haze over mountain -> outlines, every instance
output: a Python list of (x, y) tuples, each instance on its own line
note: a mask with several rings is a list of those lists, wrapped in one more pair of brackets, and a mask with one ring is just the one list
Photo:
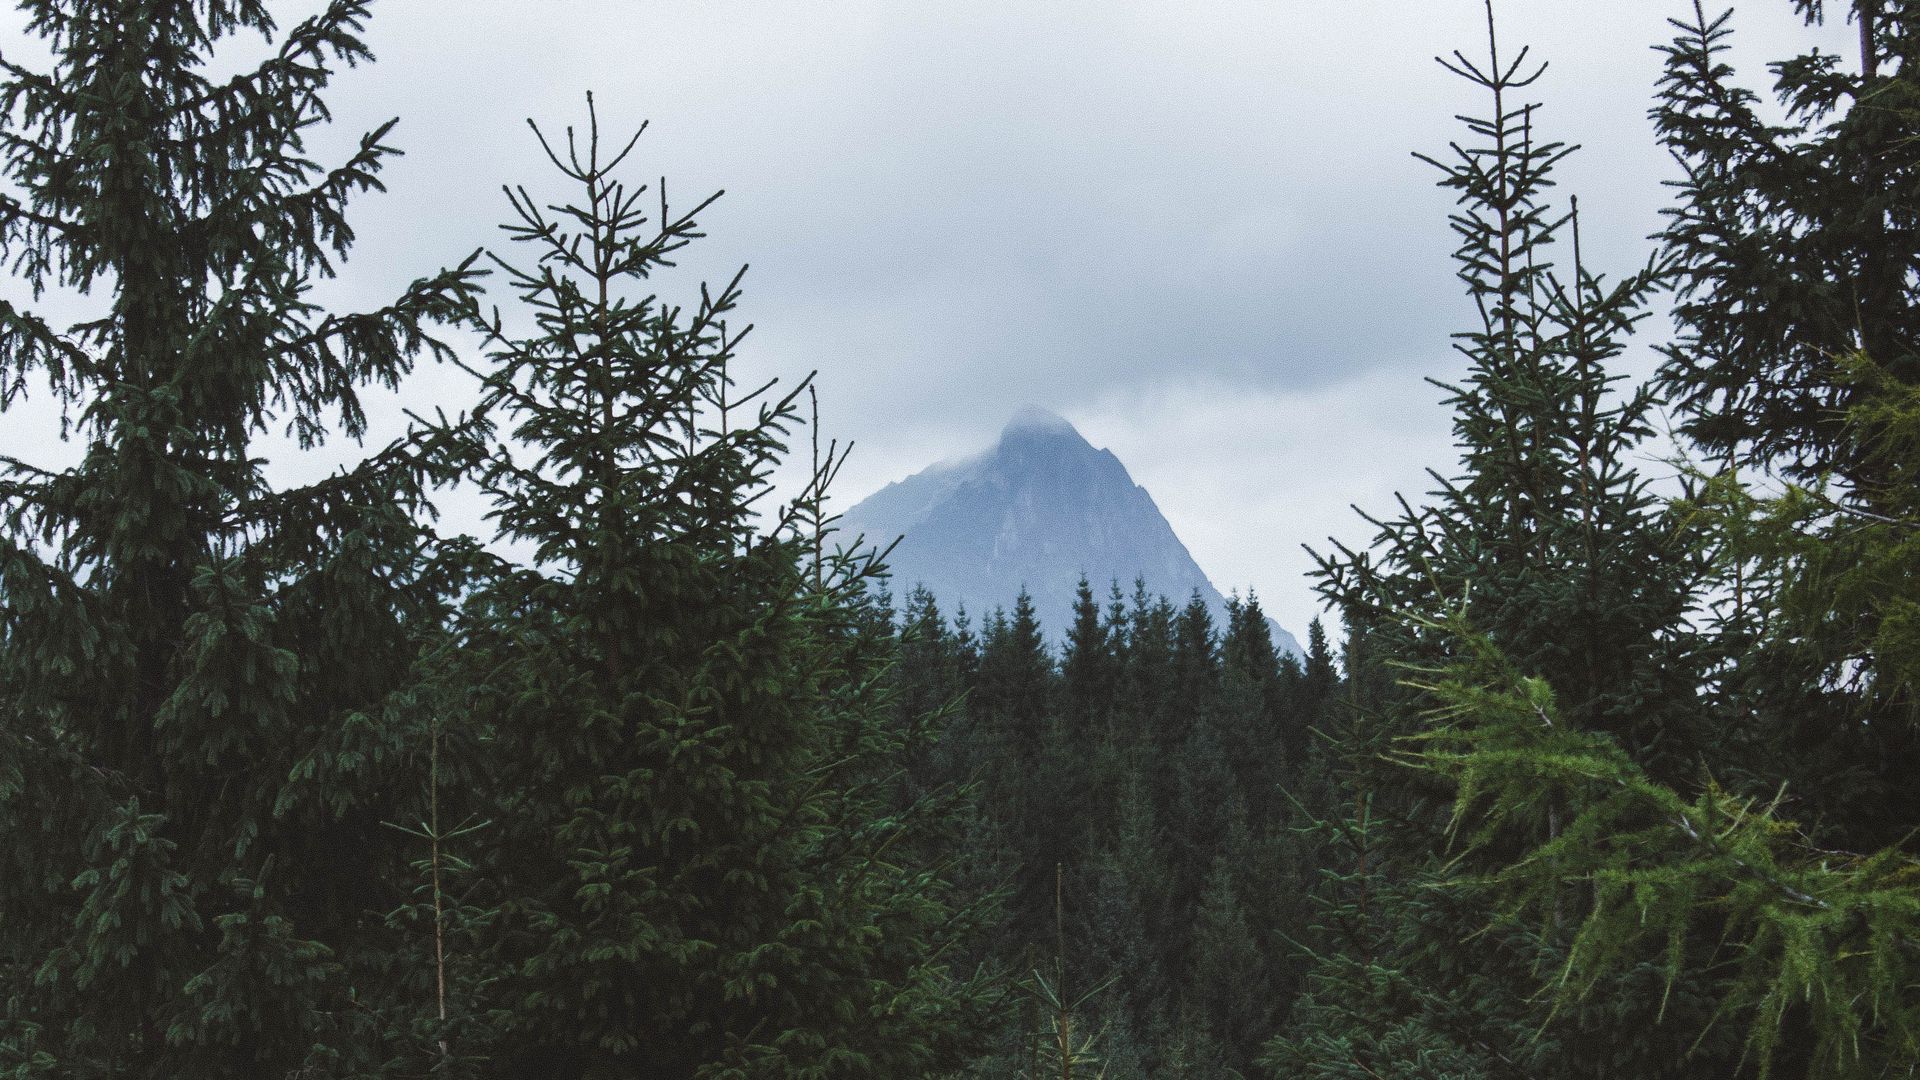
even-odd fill
[[(973, 456), (937, 464), (880, 490), (847, 511), (840, 524), (843, 538), (861, 537), (876, 548), (903, 537), (887, 559), (897, 600), (923, 584), (950, 615), (962, 604), (976, 619), (996, 607), (1010, 608), (1022, 586), (1029, 592), (1049, 642), (1059, 644), (1068, 625), (1078, 580), (1084, 573), (1104, 606), (1111, 583), (1117, 580), (1130, 595), (1136, 578), (1180, 606), (1197, 590), (1221, 626), (1226, 599), (1199, 567), (1146, 490), (1136, 484), (1113, 452), (1091, 446), (1068, 421), (1043, 409), (1027, 407), (1015, 415), (992, 448)], [(1299, 656), (1298, 640), (1269, 620), (1277, 648)]]

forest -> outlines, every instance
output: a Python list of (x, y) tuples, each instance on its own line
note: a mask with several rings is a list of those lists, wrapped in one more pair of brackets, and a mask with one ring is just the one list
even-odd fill
[[(1751, 0), (1857, 28), (1857, 53), (1780, 56), (1763, 86), (1741, 81), (1725, 57), (1739, 14), (1679, 1), (1649, 100), (1656, 136), (1681, 168), (1652, 258), (1607, 274), (1583, 258), (1579, 202), (1553, 185), (1572, 144), (1531, 89), (1543, 61), (1499, 36), (1434, 45), (1482, 104), (1416, 147), (1454, 204), (1465, 377), (1440, 383), (1457, 456), (1431, 464), (1432, 489), (1362, 510), (1371, 541), (1316, 548), (1312, 584), (1334, 618), (1312, 625), (1304, 658), (1277, 651), (1257, 595), (1236, 596), (1224, 617), (1129, 581), (1082, 581), (1071, 625), (1040, 626), (1024, 593), (989, 612), (950, 611), (836, 528), (827, 495), (844, 458), (809, 383), (742, 383), (743, 277), (660, 296), (657, 277), (700, 237), (711, 198), (675, 205), (647, 182), (639, 135), (602, 129), (594, 103), (533, 129), (548, 172), (507, 178), (499, 244), (420, 275), (376, 310), (329, 311), (313, 295), (353, 249), (352, 202), (382, 187), (391, 123), (337, 162), (307, 158), (336, 74), (372, 59), (370, 0), (337, 0), (285, 27), (264, 0), (22, 0), (50, 67), (0, 57), (0, 412), (57, 406), (77, 465), (0, 458), (0, 1078), (1257, 1078), (1400, 1080), (1886, 1079), (1920, 1072), (1920, 6), (1901, 0)], [(303, 487), (269, 482), (268, 437), (307, 453), (366, 435), (368, 395), (405, 386), (426, 364), (462, 369), (481, 389), (471, 411), (415, 410), (406, 435)], [(433, 501), (456, 487), (485, 497), (490, 536), (443, 527)], [(1619, 374), (1622, 353), (1670, 319), (1651, 380)], [(214, 62), (265, 40), (271, 49), (227, 78)]]

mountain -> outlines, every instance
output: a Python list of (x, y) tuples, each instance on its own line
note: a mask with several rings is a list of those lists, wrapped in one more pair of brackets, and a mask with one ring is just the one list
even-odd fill
[[(941, 463), (878, 491), (844, 514), (840, 534), (879, 548), (902, 536), (887, 560), (898, 599), (916, 585), (924, 585), (950, 614), (961, 603), (977, 618), (995, 607), (1009, 608), (1021, 587), (1027, 588), (1049, 639), (1057, 644), (1069, 624), (1076, 583), (1084, 573), (1104, 605), (1110, 581), (1118, 580), (1130, 595), (1136, 577), (1180, 606), (1197, 589), (1222, 626), (1226, 599), (1206, 577), (1150, 497), (1111, 451), (1093, 448), (1068, 421), (1045, 410), (1029, 407), (1017, 413), (991, 449), (968, 458)], [(1292, 635), (1270, 622), (1276, 647), (1298, 656), (1302, 650)]]

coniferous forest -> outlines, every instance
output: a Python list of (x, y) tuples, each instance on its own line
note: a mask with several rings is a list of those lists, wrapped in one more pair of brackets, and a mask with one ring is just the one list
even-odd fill
[[(1251, 591), (1217, 619), (1199, 597), (1159, 596), (1135, 581), (1083, 581), (1070, 625), (1041, 626), (1024, 592), (974, 613), (885, 575), (885, 558), (835, 530), (829, 493), (846, 451), (821, 425), (815, 387), (737, 378), (752, 341), (741, 276), (673, 295), (660, 284), (714, 201), (669, 202), (635, 133), (603, 128), (593, 100), (527, 135), (540, 170), (505, 176), (497, 244), (436, 266), (378, 308), (332, 311), (317, 283), (349, 269), (356, 197), (381, 190), (391, 123), (337, 161), (309, 159), (334, 76), (371, 58), (379, 22), (367, 0), (337, 0), (286, 26), (262, 0), (24, 0), (49, 65), (0, 60), (0, 410), (59, 409), (76, 464), (0, 459), (0, 1078), (1316, 1078), (1327, 1080), (1727, 1077), (1881, 1080), (1920, 1071), (1920, 14), (1907, 0), (1752, 0), (1857, 29), (1858, 52), (1785, 55), (1754, 85), (1726, 62), (1738, 14), (1679, 1), (1650, 99), (1655, 135), (1681, 168), (1649, 261), (1604, 269), (1584, 256), (1578, 199), (1553, 183), (1576, 138), (1533, 93), (1541, 61), (1498, 35), (1434, 45), (1481, 104), (1416, 147), (1454, 203), (1464, 375), (1439, 383), (1457, 456), (1431, 463), (1432, 489), (1362, 510), (1370, 541), (1316, 546), (1313, 585), (1335, 618), (1311, 626), (1304, 658), (1280, 652)], [(366, 402), (432, 365), (463, 370), (479, 389), (473, 409), (416, 408), (405, 434), (305, 487), (274, 484), (265, 451), (314, 455), (370, 432)], [(433, 501), (456, 489), (486, 501), (486, 536), (444, 527)], [(1651, 380), (1617, 370), (1636, 334), (1672, 318)]]

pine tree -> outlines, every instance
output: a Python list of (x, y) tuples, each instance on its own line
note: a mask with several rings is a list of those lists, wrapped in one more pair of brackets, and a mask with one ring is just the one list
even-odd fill
[(1102, 619), (1101, 609), (1094, 598), (1090, 584), (1083, 575), (1077, 586), (1072, 621), (1064, 640), (1061, 667), (1065, 736), (1085, 752), (1105, 734), (1109, 725), (1115, 689), (1115, 658), (1110, 639), (1110, 628)]
[(981, 648), (980, 668), (973, 698), (975, 715), (995, 732), (1011, 761), (1030, 760), (1039, 752), (1047, 729), (1052, 702), (1053, 660), (1047, 649), (1030, 596), (1022, 588), (1010, 616), (997, 610), (986, 625)]
[(1338, 681), (1338, 676), (1325, 630), (1320, 618), (1316, 617), (1310, 622), (1308, 630), (1308, 650), (1303, 672), (1304, 680), (1303, 691), (1310, 704), (1316, 704), (1325, 700), (1333, 691)]
[[(345, 211), (353, 196), (378, 188), (393, 122), (366, 134), (348, 160), (326, 169), (304, 157), (310, 130), (328, 119), (323, 96), (336, 68), (370, 59), (360, 38), (367, 6), (340, 0), (283, 33), (258, 0), (75, 3), (38, 0), (21, 6), (54, 55), (46, 72), (0, 63), (0, 160), (19, 197), (0, 198), (0, 245), (31, 295), (66, 290), (96, 303), (96, 315), (65, 330), (11, 300), (0, 301), (0, 409), (44, 384), (86, 449), (77, 467), (55, 471), (7, 460), (0, 499), (0, 832), (9, 837), (0, 883), (0, 1068), (23, 1075), (248, 1077), (367, 1071), (379, 1063), (391, 996), (381, 968), (393, 946), (383, 915), (407, 895), (406, 858), (382, 823), (411, 764), (404, 734), (382, 720), (440, 614), (446, 584), (430, 571), (421, 520), (425, 488), (453, 468), (458, 448), (412, 436), (313, 486), (276, 490), (264, 476), (259, 437), (283, 429), (304, 449), (367, 432), (361, 390), (398, 384), (419, 356), (446, 354), (429, 330), (469, 307), (476, 272), (468, 264), (424, 278), (377, 312), (328, 314), (308, 299), (314, 278), (334, 274), (355, 239)], [(247, 36), (267, 40), (274, 54), (222, 83), (204, 70)]]
[[(1775, 65), (1788, 124), (1765, 125), (1721, 58), (1731, 25), (1697, 9), (1671, 45), (1657, 120), (1689, 171), (1666, 239), (1682, 275), (1682, 340), (1670, 350), (1662, 377), (1680, 398), (1686, 429), (1720, 473), (1695, 472), (1690, 497), (1679, 504), (1717, 572), (1704, 637), (1709, 657), (1701, 697), (1721, 716), (1711, 783), (1676, 783), (1627, 747), (1566, 725), (1558, 688), (1531, 678), (1483, 639), (1469, 661), (1434, 676), (1430, 688), (1452, 718), (1419, 759), (1458, 786), (1457, 822), (1471, 822), (1474, 853), (1501, 852), (1490, 877), (1518, 911), (1557, 908), (1561, 880), (1589, 882), (1563, 984), (1575, 1001), (1605, 1000), (1604, 981), (1653, 967), (1670, 987), (1702, 997), (1721, 1026), (1745, 1037), (1745, 1059), (1762, 1074), (1850, 1077), (1910, 1072), (1920, 1057), (1920, 1007), (1912, 992), (1920, 903), (1911, 839), (1919, 805), (1906, 778), (1916, 761), (1911, 614), (1918, 609), (1912, 464), (1920, 455), (1912, 362), (1911, 208), (1898, 193), (1910, 184), (1915, 112), (1906, 58), (1920, 24), (1905, 4), (1852, 4), (1862, 46), (1857, 76), (1838, 57), (1813, 55)], [(1790, 480), (1771, 494), (1754, 483), (1771, 469)], [(1558, 830), (1539, 842), (1545, 807), (1556, 807)]]
[[(1486, 92), (1492, 111), (1466, 123), (1473, 140), (1439, 161), (1443, 186), (1457, 192), (1458, 273), (1479, 313), (1479, 327), (1458, 336), (1469, 372), (1448, 390), (1461, 474), (1440, 481), (1430, 504), (1383, 520), (1370, 551), (1339, 550), (1321, 561), (1321, 585), (1365, 650), (1357, 711), (1341, 726), (1352, 802), (1340, 829), (1379, 841), (1350, 869), (1363, 901), (1322, 933), (1339, 946), (1320, 956), (1310, 980), (1316, 1004), (1274, 1048), (1274, 1062), (1297, 1062), (1340, 1044), (1431, 1075), (1677, 1075), (1732, 1066), (1723, 1044), (1706, 1040), (1684, 1055), (1700, 1028), (1646, 994), (1643, 970), (1615, 970), (1579, 1004), (1549, 1009), (1538, 989), (1572, 949), (1573, 882), (1557, 885), (1522, 919), (1474, 874), (1486, 864), (1460, 858), (1450, 828), (1472, 828), (1446, 801), (1459, 792), (1428, 771), (1405, 768), (1454, 716), (1437, 708), (1426, 672), (1448, 670), (1469, 647), (1460, 630), (1467, 625), (1563, 703), (1558, 723), (1583, 738), (1614, 740), (1654, 775), (1690, 784), (1709, 735), (1695, 691), (1703, 661), (1688, 615), (1706, 566), (1631, 462), (1650, 429), (1654, 399), (1646, 387), (1622, 390), (1607, 369), (1664, 277), (1658, 261), (1611, 285), (1582, 262), (1577, 204), (1560, 213), (1550, 206), (1553, 168), (1571, 149), (1539, 136), (1535, 108), (1512, 99), (1538, 76), (1526, 55), (1501, 56), (1488, 5), (1489, 55), (1481, 62), (1457, 53), (1445, 65)], [(1536, 794), (1529, 835), (1503, 834), (1501, 844), (1553, 842), (1567, 830), (1571, 807)], [(1624, 1028), (1636, 1032), (1630, 1053), (1596, 1052)], [(1332, 667), (1323, 641), (1306, 677)], [(1492, 862), (1513, 847), (1478, 848)]]
[(647, 285), (693, 237), (709, 198), (684, 211), (618, 174), (639, 136), (608, 153), (589, 102), (589, 127), (543, 147), (579, 198), (557, 209), (516, 186), (509, 237), (534, 253), (530, 262), (497, 259), (530, 316), (530, 336), (516, 337), (494, 316), (483, 413), (507, 422), (523, 452), (498, 449), (481, 472), (502, 536), (533, 548), (533, 565), (503, 568), (470, 598), (440, 682), (458, 697), (460, 722), (478, 730), (480, 811), (493, 822), (472, 862), (494, 889), (484, 977), (465, 989), (499, 1067), (519, 1076), (898, 1077), (963, 1057), (977, 990), (940, 960), (971, 919), (952, 909), (942, 875), (911, 857), (929, 802), (888, 813), (905, 744), (926, 732), (903, 724), (885, 690), (894, 647), (888, 616), (866, 595), (877, 566), (826, 547), (822, 494), (839, 458), (832, 445), (815, 465), (808, 490), (763, 524), (754, 517), (802, 391), (730, 393), (739, 276), (684, 309), (660, 300)]
[[(1920, 1058), (1920, 1007), (1911, 990), (1920, 919), (1908, 793), (1877, 778), (1911, 758), (1910, 644), (1898, 626), (1914, 605), (1910, 475), (1920, 406), (1900, 371), (1856, 350), (1906, 317), (1864, 236), (1898, 217), (1856, 183), (1902, 160), (1886, 137), (1899, 112), (1838, 122), (1832, 145), (1754, 149), (1751, 97), (1728, 86), (1718, 59), (1726, 24), (1695, 14), (1669, 55), (1662, 125), (1693, 169), (1668, 240), (1686, 292), (1680, 315), (1693, 333), (1674, 350), (1664, 376), (1693, 414), (1690, 431), (1709, 454), (1807, 479), (1778, 498), (1758, 497), (1736, 472), (1696, 476), (1693, 497), (1676, 505), (1677, 534), (1722, 576), (1694, 585), (1715, 614), (1682, 638), (1701, 704), (1676, 711), (1655, 679), (1624, 700), (1593, 695), (1534, 644), (1481, 620), (1481, 598), (1414, 621), (1454, 645), (1409, 681), (1426, 706), (1429, 726), (1397, 747), (1398, 759), (1444, 781), (1453, 803), (1443, 818), (1471, 888), (1554, 954), (1555, 1033), (1579, 1061), (1598, 1045), (1616, 1054), (1602, 1065), (1640, 1076), (1676, 1067), (1672, 1052), (1619, 1059), (1619, 1030), (1673, 1042), (1690, 1070), (1841, 1078), (1906, 1074)], [(1900, 89), (1873, 81), (1879, 43), (1911, 39), (1905, 5), (1856, 5), (1866, 57), (1861, 109), (1898, 106)], [(1829, 58), (1781, 65), (1782, 88), (1799, 118), (1825, 116), (1848, 86)], [(1822, 200), (1819, 180), (1800, 166), (1878, 146), (1886, 151)], [(1684, 739), (1690, 726), (1647, 721), (1709, 710), (1721, 740)], [(1872, 297), (1876, 307), (1836, 337), (1838, 306)], [(1689, 744), (1720, 776), (1683, 773), (1674, 760)], [(1571, 624), (1545, 641), (1556, 650), (1589, 639)]]
[[(1720, 475), (1697, 474), (1692, 508), (1701, 514), (1727, 599), (1712, 611), (1718, 675), (1708, 692), (1723, 712), (1745, 715), (1721, 775), (1744, 790), (1769, 790), (1783, 780), (1795, 794), (1795, 812), (1819, 838), (1856, 849), (1897, 842), (1920, 820), (1920, 797), (1906, 778), (1920, 763), (1915, 696), (1881, 668), (1880, 626), (1899, 636), (1902, 579), (1912, 564), (1877, 536), (1903, 515), (1901, 496), (1911, 459), (1894, 448), (1902, 399), (1920, 385), (1920, 293), (1906, 270), (1916, 258), (1911, 190), (1920, 166), (1914, 151), (1920, 96), (1910, 58), (1920, 46), (1920, 15), (1909, 4), (1849, 4), (1860, 35), (1857, 57), (1812, 53), (1777, 63), (1775, 95), (1789, 122), (1763, 122), (1757, 95), (1736, 83), (1724, 57), (1733, 33), (1731, 13), (1677, 22), (1655, 115), (1665, 144), (1689, 167), (1664, 239), (1684, 273), (1677, 315), (1684, 333), (1667, 354), (1661, 377), (1681, 408), (1682, 427)], [(1771, 506), (1761, 486), (1775, 470), (1793, 484), (1791, 499)], [(1854, 573), (1875, 566), (1870, 583)]]
[(1245, 867), (1236, 868), (1223, 850), (1208, 871), (1195, 913), (1188, 981), (1192, 1001), (1230, 1074), (1248, 1075), (1262, 1038), (1270, 1032), (1269, 966), (1238, 895), (1239, 879)]
[(1270, 628), (1256, 596), (1250, 594), (1245, 602), (1229, 597), (1227, 625), (1221, 641), (1222, 692), (1223, 738), (1251, 819), (1267, 822), (1283, 812), (1281, 790), (1304, 754), (1309, 719), (1291, 703), (1285, 668), (1272, 643)]
[(899, 662), (891, 673), (901, 723), (908, 724), (929, 717), (939, 717), (940, 729), (936, 738), (911, 748), (903, 781), (907, 786), (908, 801), (946, 786), (973, 783), (977, 763), (964, 705), (968, 684), (966, 669), (968, 662), (963, 641), (948, 626), (933, 594), (918, 586), (909, 595), (902, 613)]
[[(1646, 387), (1620, 392), (1605, 365), (1622, 351), (1664, 269), (1652, 264), (1610, 285), (1581, 264), (1577, 207), (1561, 215), (1549, 205), (1553, 168), (1571, 149), (1538, 136), (1534, 108), (1512, 100), (1539, 72), (1523, 70), (1527, 51), (1503, 61), (1496, 46), (1483, 66), (1456, 55), (1448, 65), (1485, 90), (1493, 107), (1489, 117), (1466, 122), (1476, 141), (1442, 162), (1443, 186), (1460, 193), (1458, 272), (1481, 316), (1478, 328), (1457, 336), (1471, 366), (1459, 386), (1447, 385), (1463, 475), (1440, 483), (1432, 505), (1381, 522), (1372, 554), (1341, 549), (1321, 562), (1325, 593), (1341, 604), (1349, 623), (1395, 628), (1407, 642), (1390, 646), (1403, 659), (1439, 659), (1452, 645), (1411, 616), (1458, 608), (1526, 669), (1548, 675), (1577, 723), (1618, 733), (1637, 746), (1666, 754), (1669, 776), (1691, 772), (1695, 730), (1685, 617), (1703, 568), (1669, 523), (1631, 457), (1650, 432), (1654, 399)], [(1568, 239), (1572, 264), (1563, 278), (1552, 260)]]
[(1171, 660), (1172, 690), (1182, 712), (1182, 722), (1164, 732), (1168, 740), (1178, 740), (1218, 707), (1219, 673), (1218, 638), (1214, 631), (1211, 615), (1197, 589), (1183, 607), (1174, 626)]
[(1774, 96), (1786, 119), (1770, 120), (1724, 59), (1734, 30), (1732, 10), (1713, 16), (1696, 0), (1689, 20), (1676, 20), (1654, 117), (1663, 142), (1685, 168), (1664, 238), (1676, 261), (1682, 338), (1668, 351), (1660, 382), (1683, 410), (1682, 429), (1713, 459), (1764, 468), (1777, 465), (1800, 481), (1831, 473), (1852, 482), (1873, 479), (1870, 447), (1844, 430), (1846, 415), (1864, 390), (1844, 369), (1848, 357), (1863, 351), (1903, 386), (1920, 385), (1920, 288), (1911, 271), (1920, 254), (1920, 208), (1911, 195), (1920, 178), (1920, 144), (1913, 139), (1914, 111), (1920, 104), (1920, 14), (1906, 0), (1850, 0), (1842, 5), (1796, 0), (1795, 6), (1810, 23), (1843, 14), (1859, 29), (1857, 56), (1811, 51), (1774, 64)]

